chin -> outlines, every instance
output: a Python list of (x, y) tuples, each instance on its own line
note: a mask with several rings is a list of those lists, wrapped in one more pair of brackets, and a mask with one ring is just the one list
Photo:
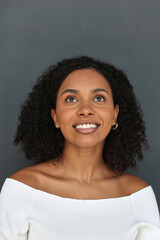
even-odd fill
[(76, 142), (76, 140), (73, 144), (73, 145), (79, 147), (84, 148), (97, 147), (99, 144), (99, 146), (103, 144), (105, 142), (103, 141), (93, 141), (93, 139), (91, 140), (87, 140), (86, 138), (86, 141), (84, 140)]

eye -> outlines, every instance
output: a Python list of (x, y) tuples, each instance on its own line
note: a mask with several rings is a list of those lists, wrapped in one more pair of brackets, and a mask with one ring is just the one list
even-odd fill
[(68, 97), (64, 100), (67, 102), (77, 102), (75, 98), (71, 96), (69, 97)]
[[(103, 96), (97, 96), (95, 99), (95, 101), (102, 102), (104, 102), (105, 101), (105, 97)], [(96, 99), (97, 99), (97, 100), (96, 101)]]

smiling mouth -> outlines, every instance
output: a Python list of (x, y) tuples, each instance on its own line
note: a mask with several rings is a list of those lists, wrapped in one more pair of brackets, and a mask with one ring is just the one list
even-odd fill
[(73, 126), (75, 130), (79, 133), (84, 134), (91, 133), (95, 132), (100, 125), (101, 124), (90, 123), (87, 123), (83, 124), (79, 124), (75, 126)]

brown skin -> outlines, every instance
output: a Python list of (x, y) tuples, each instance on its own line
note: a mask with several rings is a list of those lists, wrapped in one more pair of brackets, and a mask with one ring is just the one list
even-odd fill
[[(68, 75), (62, 84), (58, 92), (56, 109), (51, 109), (51, 115), (55, 124), (60, 128), (65, 140), (65, 147), (60, 157), (60, 161), (54, 166), (51, 160), (22, 170), (10, 176), (10, 178), (20, 181), (34, 188), (36, 188), (46, 192), (64, 197), (82, 199), (90, 199), (111, 198), (127, 196), (149, 185), (142, 180), (136, 177), (126, 173), (121, 176), (117, 177), (114, 172), (107, 167), (103, 160), (102, 153), (103, 151), (104, 141), (110, 131), (113, 124), (117, 120), (119, 109), (118, 104), (114, 107), (111, 89), (108, 83), (104, 77), (93, 69), (84, 69), (82, 70), (77, 70)], [(83, 120), (92, 121), (101, 125), (94, 132), (85, 134), (78, 133), (73, 126), (74, 124)], [(77, 94), (68, 92), (61, 94), (67, 89), (75, 89), (79, 91)], [(94, 89), (104, 89), (104, 91), (96, 92), (97, 93), (90, 92)]]
[[(77, 70), (68, 75), (58, 91), (56, 110), (51, 109), (51, 114), (54, 121), (60, 128), (65, 139), (65, 147), (60, 159), (63, 163), (64, 174), (80, 182), (90, 183), (105, 176), (107, 172), (110, 172), (103, 160), (102, 153), (103, 151), (104, 141), (110, 130), (114, 122), (116, 122), (118, 113), (118, 106), (114, 107), (111, 90), (109, 85), (105, 78), (94, 70), (92, 69), (85, 69), (81, 70)], [(95, 132), (88, 134), (83, 134), (77, 133), (73, 125), (78, 122), (87, 120), (99, 123), (100, 125)], [(79, 91), (79, 94), (69, 93), (68, 92), (61, 95), (66, 89), (75, 89)], [(102, 91), (95, 93), (91, 93), (92, 90), (98, 88), (106, 90), (107, 92)], [(66, 102), (65, 99), (70, 97), (72, 97), (72, 102)], [(105, 102), (103, 98), (98, 99), (96, 98), (102, 94), (106, 99)]]

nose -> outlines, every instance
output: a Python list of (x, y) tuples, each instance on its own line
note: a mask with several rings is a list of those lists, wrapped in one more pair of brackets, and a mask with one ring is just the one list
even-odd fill
[(91, 107), (87, 105), (85, 105), (81, 106), (81, 108), (77, 111), (77, 115), (80, 116), (80, 115), (83, 116), (94, 115), (95, 113), (95, 112)]

